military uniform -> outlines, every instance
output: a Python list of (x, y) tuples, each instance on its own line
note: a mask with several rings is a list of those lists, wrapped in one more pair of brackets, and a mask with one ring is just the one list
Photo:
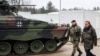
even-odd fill
[(3, 15), (7, 15), (9, 12), (9, 8), (10, 10), (9, 5), (9, 3), (5, 0), (1, 0), (0, 3), (0, 14)]
[(97, 36), (94, 28), (92, 26), (87, 29), (84, 29), (83, 32), (82, 37), (82, 41), (84, 44), (84, 46), (87, 56), (94, 56), (90, 51), (92, 48), (93, 50), (93, 45), (97, 46), (95, 45), (97, 45)]
[(81, 33), (81, 29), (77, 24), (76, 26), (72, 26), (70, 29), (70, 38), (73, 45), (73, 49), (72, 56), (74, 56), (74, 54), (76, 53), (76, 49), (79, 53), (79, 54), (83, 54), (82, 53), (78, 45), (79, 45)]

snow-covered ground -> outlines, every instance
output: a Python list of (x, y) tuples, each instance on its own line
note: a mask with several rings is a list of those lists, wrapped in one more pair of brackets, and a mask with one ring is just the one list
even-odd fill
[(97, 31), (98, 39), (100, 36), (100, 12), (96, 11), (90, 11), (80, 10), (76, 11), (78, 10), (74, 11), (66, 11), (58, 12), (54, 12), (46, 14), (32, 14), (29, 12), (19, 12), (19, 16), (20, 15), (26, 18), (30, 19), (34, 19), (39, 20), (46, 21), (50, 23), (64, 24), (70, 23), (68, 24), (70, 24), (72, 20), (76, 19), (75, 20), (77, 21), (78, 25), (80, 25), (83, 29), (84, 25), (84, 21), (88, 20), (92, 22), (91, 23), (96, 30)]

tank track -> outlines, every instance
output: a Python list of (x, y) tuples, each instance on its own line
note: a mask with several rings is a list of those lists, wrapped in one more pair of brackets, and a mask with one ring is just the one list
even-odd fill
[[(59, 50), (62, 47), (68, 42), (68, 39), (64, 38), (63, 39), (59, 40), (59, 42), (57, 40), (52, 40), (58, 42), (57, 44), (57, 47), (53, 49), (52, 50), (51, 49), (49, 50), (50, 51), (46, 50), (46, 48), (45, 48), (45, 43), (43, 43), (44, 46), (43, 46), (43, 49), (42, 50), (40, 50), (40, 52), (37, 51), (37, 52), (32, 52), (32, 50), (31, 51), (29, 46), (27, 52), (26, 53), (22, 53), (23, 54), (17, 53), (13, 50), (14, 47), (12, 46), (11, 47), (13, 47), (10, 53), (7, 55), (6, 56), (14, 56), (15, 55), (16, 56), (16, 55), (28, 55), (28, 54), (31, 55), (32, 54), (32, 55), (35, 55), (35, 54), (45, 54), (45, 53), (53, 53)], [(16, 42), (11, 45), (14, 45)], [(48, 39), (47, 41), (49, 41)], [(24, 43), (21, 43), (24, 44)], [(22, 48), (22, 47), (19, 47)], [(20, 42), (19, 43), (20, 43)], [(18, 46), (18, 45), (17, 45)], [(17, 50), (17, 49), (16, 50)], [(51, 50), (51, 51), (50, 50)]]

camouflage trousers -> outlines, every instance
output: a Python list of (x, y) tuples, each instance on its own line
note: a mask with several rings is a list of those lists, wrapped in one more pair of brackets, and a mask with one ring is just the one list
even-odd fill
[(81, 52), (81, 51), (79, 47), (79, 43), (80, 42), (76, 41), (72, 43), (73, 45), (73, 49), (72, 54), (75, 54), (77, 50), (80, 54)]

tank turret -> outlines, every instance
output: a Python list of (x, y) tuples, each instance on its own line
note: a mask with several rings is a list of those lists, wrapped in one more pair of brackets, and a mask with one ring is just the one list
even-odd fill
[(0, 14), (3, 15), (13, 15), (13, 11), (15, 13), (17, 13), (19, 9), (18, 8), (18, 7), (23, 6), (37, 6), (35, 5), (11, 5), (7, 2), (9, 1), (4, 0), (0, 0)]

